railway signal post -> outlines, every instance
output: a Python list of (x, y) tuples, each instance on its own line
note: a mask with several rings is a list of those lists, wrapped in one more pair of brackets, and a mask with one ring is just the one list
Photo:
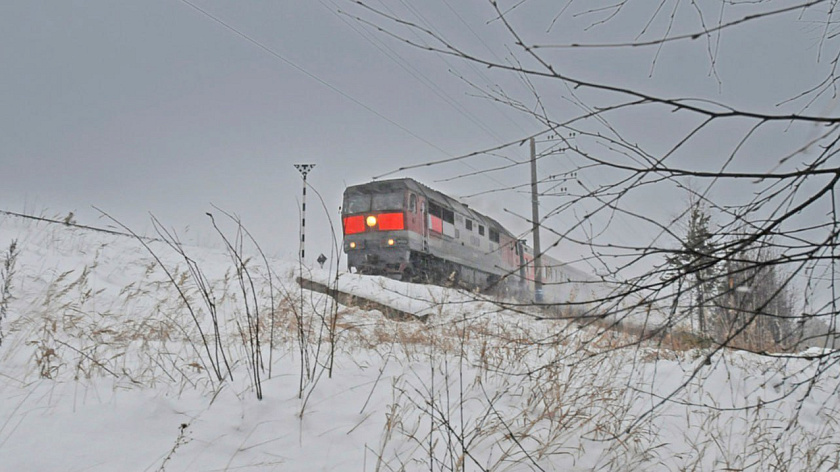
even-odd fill
[(305, 216), (306, 212), (306, 200), (307, 178), (308, 173), (315, 167), (315, 164), (294, 164), (294, 167), (301, 173), (303, 181), (301, 207), (300, 243), (300, 251), (299, 255), (301, 262), (305, 257), (305, 232), (306, 220)]

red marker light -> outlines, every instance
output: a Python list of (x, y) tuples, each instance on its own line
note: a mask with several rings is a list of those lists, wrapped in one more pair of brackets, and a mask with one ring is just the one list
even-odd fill
[(405, 230), (404, 217), (403, 213), (383, 213), (378, 216), (379, 230), (384, 231)]
[(363, 216), (352, 216), (344, 218), (344, 234), (347, 235), (353, 234), (360, 233), (365, 231), (365, 222)]

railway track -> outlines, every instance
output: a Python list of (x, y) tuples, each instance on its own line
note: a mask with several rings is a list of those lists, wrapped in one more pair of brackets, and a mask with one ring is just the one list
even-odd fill
[(386, 318), (397, 321), (414, 321), (425, 322), (429, 315), (419, 315), (401, 310), (374, 300), (355, 294), (336, 289), (320, 282), (298, 276), (295, 281), (304, 289), (328, 295), (343, 305), (356, 307), (366, 310), (377, 310), (383, 313)]

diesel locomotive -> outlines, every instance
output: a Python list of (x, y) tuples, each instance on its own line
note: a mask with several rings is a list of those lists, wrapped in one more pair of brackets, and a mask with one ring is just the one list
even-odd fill
[[(342, 214), (344, 240), (343, 247), (347, 257), (349, 270), (364, 274), (384, 275), (401, 280), (442, 284), (453, 284), (484, 289), (492, 288), (520, 294), (533, 291), (535, 278), (532, 250), (495, 220), (446, 195), (409, 178), (401, 178), (367, 183), (346, 188), (343, 199)], [(580, 271), (544, 255), (541, 259), (542, 280), (550, 296), (546, 301), (579, 297), (585, 292), (590, 299), (594, 294), (593, 279)]]

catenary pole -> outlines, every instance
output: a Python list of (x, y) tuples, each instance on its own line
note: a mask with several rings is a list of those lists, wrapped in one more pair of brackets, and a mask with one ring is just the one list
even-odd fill
[(532, 205), (532, 213), (534, 256), (535, 290), (535, 301), (540, 304), (543, 300), (543, 285), (542, 281), (540, 235), (540, 229), (538, 203), (538, 196), (535, 139), (531, 137), (530, 142), (531, 183)]
[(315, 167), (315, 164), (294, 164), (294, 167), (301, 173), (303, 181), (302, 191), (301, 210), (300, 239), (300, 252), (299, 254), (301, 262), (305, 257), (305, 241), (306, 219), (306, 200), (307, 178), (308, 173)]

